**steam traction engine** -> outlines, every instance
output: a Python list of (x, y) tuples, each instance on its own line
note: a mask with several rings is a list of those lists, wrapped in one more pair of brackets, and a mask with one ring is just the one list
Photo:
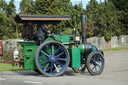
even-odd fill
[[(32, 40), (31, 41), (29, 40), (20, 41), (19, 43), (24, 49), (24, 69), (29, 70), (33, 70), (40, 73), (45, 75), (46, 76), (58, 76), (64, 73), (65, 72), (67, 67), (71, 67), (76, 73), (84, 72), (86, 68), (91, 75), (97, 75), (101, 74), (104, 68), (104, 57), (103, 51), (100, 50), (93, 45), (89, 43), (87, 43), (86, 38), (86, 26), (85, 19), (86, 21), (86, 17), (84, 14), (81, 16), (82, 32), (82, 37), (78, 36), (74, 35), (76, 34), (70, 35), (66, 35), (61, 33), (55, 34), (48, 34), (48, 36), (44, 41), (44, 42), (39, 45), (36, 44), (36, 41)], [(43, 23), (44, 24), (54, 23), (58, 23), (62, 21), (63, 20), (69, 20), (72, 18), (69, 16), (65, 16), (45, 15), (18, 15), (15, 17), (15, 21), (18, 23), (22, 23), (24, 24), (30, 22), (33, 24)]]

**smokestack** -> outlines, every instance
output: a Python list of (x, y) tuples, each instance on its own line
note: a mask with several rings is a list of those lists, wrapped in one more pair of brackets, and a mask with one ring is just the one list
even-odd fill
[(81, 19), (82, 31), (81, 29), (82, 33), (82, 43), (85, 44), (86, 42), (86, 18), (85, 14), (83, 14), (81, 15)]

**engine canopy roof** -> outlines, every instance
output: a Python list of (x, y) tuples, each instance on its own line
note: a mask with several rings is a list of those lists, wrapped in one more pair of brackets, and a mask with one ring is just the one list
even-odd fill
[(71, 18), (71, 16), (65, 15), (16, 15), (15, 20), (17, 23), (31, 22), (36, 23), (45, 23), (45, 24), (50, 23), (53, 24), (51, 23), (56, 23), (60, 22), (64, 20), (70, 20)]

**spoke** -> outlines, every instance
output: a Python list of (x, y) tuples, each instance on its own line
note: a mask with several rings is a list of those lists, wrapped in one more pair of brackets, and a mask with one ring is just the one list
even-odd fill
[(100, 69), (101, 67), (99, 64), (96, 64)]
[(54, 55), (54, 45), (52, 45), (52, 55)]
[(98, 63), (102, 63), (102, 61), (95, 61)]
[(48, 51), (48, 52), (50, 56), (50, 51), (48, 47), (48, 45), (46, 45), (46, 47)]
[(62, 55), (63, 54), (65, 53), (63, 52), (61, 52), (61, 53), (54, 57), (56, 57), (56, 58)]
[(38, 59), (49, 59), (46, 57), (42, 57), (38, 56)]
[(94, 70), (95, 66), (92, 68), (92, 72)]
[(46, 52), (42, 51), (41, 51), (43, 54), (49, 57), (49, 56)]
[(65, 66), (63, 65), (59, 62), (57, 61), (56, 63), (60, 65), (61, 67)]
[(96, 64), (96, 60), (92, 59), (91, 60)]
[(59, 46), (59, 47), (54, 54), (55, 55), (61, 48), (61, 46)]
[(97, 73), (97, 69), (95, 65), (95, 69)]
[(67, 59), (65, 58), (57, 58), (57, 60), (67, 61)]
[(55, 67), (57, 72), (59, 72), (59, 70), (56, 65), (55, 63), (54, 65)]
[(43, 61), (45, 62), (38, 64), (41, 66), (43, 64), (45, 64), (49, 62), (49, 60), (47, 61)]
[(99, 58), (100, 61), (103, 60), (101, 55)]
[(103, 64), (103, 59), (101, 57), (99, 62), (98, 60), (97, 63), (99, 63)]
[(50, 73), (52, 73), (53, 69), (53, 63), (51, 63)]
[(98, 56), (97, 61), (99, 64), (102, 60), (101, 56)]
[(49, 62), (44, 69), (45, 73), (49, 65)]

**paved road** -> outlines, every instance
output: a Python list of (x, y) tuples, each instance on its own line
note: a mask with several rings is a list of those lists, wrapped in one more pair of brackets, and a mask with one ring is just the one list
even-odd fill
[(128, 49), (126, 50), (115, 51), (105, 52), (105, 63), (106, 61), (104, 72), (100, 75), (96, 76), (92, 76), (87, 72), (86, 72), (83, 74), (78, 73), (74, 73), (71, 69), (69, 69), (65, 72), (63, 76), (57, 77), (45, 77), (36, 73), (32, 71), (4, 71), (0, 72), (0, 85), (128, 85)]

